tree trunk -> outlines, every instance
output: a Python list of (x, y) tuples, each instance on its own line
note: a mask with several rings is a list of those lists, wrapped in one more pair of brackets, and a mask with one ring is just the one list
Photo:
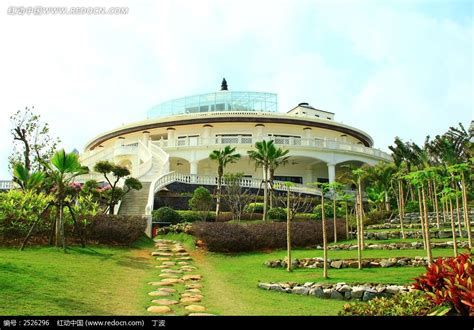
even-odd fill
[(217, 189), (216, 204), (216, 208), (215, 212), (216, 216), (216, 221), (218, 221), (218, 217), (220, 212), (221, 194), (221, 183), (222, 177), (219, 172), (217, 185)]
[(456, 187), (456, 214), (458, 225), (460, 238), (462, 239), (463, 238), (463, 234), (462, 229), (461, 220), (459, 206), (459, 201), (458, 194), (457, 185), (455, 185)]
[(436, 215), (437, 230), (438, 229), (439, 231), (440, 227), (439, 209), (438, 202), (437, 189), (435, 180), (433, 180), (433, 183), (434, 203)]
[(463, 209), (464, 221), (467, 232), (468, 240), (468, 245), (469, 249), (472, 249), (472, 237), (471, 228), (468, 210), (467, 193), (466, 184), (464, 174), (465, 173), (461, 172), (462, 186), (462, 195)]
[(402, 184), (399, 180), (399, 196), (400, 200), (399, 204), (399, 211), (400, 225), (402, 237), (404, 239), (406, 238), (404, 230), (404, 226), (403, 222), (404, 218), (404, 207), (403, 188)]
[(418, 199), (419, 203), (420, 221), (421, 227), (423, 240), (423, 244), (426, 252), (427, 246), (426, 238), (425, 234), (423, 208), (423, 204), (421, 195), (420, 188), (418, 188)]
[(264, 196), (263, 215), (263, 221), (266, 221), (267, 219), (268, 193), (268, 188), (267, 171), (268, 171), (266, 166), (263, 167), (264, 185)]
[(290, 190), (288, 186), (287, 188), (287, 256), (288, 260), (287, 267), (287, 271), (290, 272), (292, 271), (291, 252), (291, 226), (290, 205)]
[(443, 223), (446, 223), (446, 202), (443, 200), (441, 201), (442, 205), (442, 211), (443, 219)]
[(456, 257), (458, 256), (457, 247), (457, 236), (455, 224), (454, 219), (453, 208), (451, 199), (449, 199), (450, 210), (451, 218), (451, 226), (453, 239), (453, 243), (454, 257)]
[(38, 216), (38, 217), (34, 222), (22, 243), (20, 249), (20, 251), (23, 251), (25, 246), (31, 235), (36, 225), (40, 220), (44, 214), (48, 209), (51, 205), (49, 203)]
[(51, 227), (49, 239), (49, 245), (52, 246), (53, 244), (54, 239), (56, 230), (56, 226), (57, 220), (59, 216), (59, 212), (60, 211), (56, 210), (56, 216), (53, 216), (51, 220), (50, 218), (51, 223)]
[(349, 239), (349, 223), (348, 206), (348, 201), (346, 201), (345, 206), (345, 213), (346, 225), (345, 223), (346, 231), (346, 239)]
[(432, 255), (431, 250), (429, 225), (428, 218), (427, 199), (425, 193), (424, 185), (422, 185), (422, 196), (423, 200), (424, 216), (425, 225), (426, 241), (427, 251), (426, 249), (428, 261), (428, 265), (431, 265), (432, 259)]
[(323, 243), (323, 278), (327, 279), (328, 278), (327, 259), (327, 240), (326, 227), (325, 216), (324, 197), (324, 193), (322, 190), (321, 199), (322, 219), (322, 223)]
[(358, 182), (358, 187), (360, 199), (359, 198), (360, 204), (360, 215), (359, 220), (360, 220), (361, 240), (361, 250), (363, 250), (365, 249), (365, 245), (364, 240), (365, 242), (364, 233), (363, 217), (364, 218), (363, 204), (362, 189), (361, 184), (361, 180), (359, 177)]
[(334, 233), (334, 243), (337, 243), (337, 227), (336, 210), (336, 195), (334, 192), (333, 197), (333, 223), (334, 229), (333, 227)]
[(60, 215), (60, 231), (61, 241), (64, 252), (66, 252), (65, 234), (64, 225), (64, 216), (63, 212), (64, 212), (63, 208), (64, 206), (62, 202), (60, 204), (60, 211), (59, 209)]
[(362, 252), (361, 241), (362, 243), (361, 236), (361, 231), (359, 217), (360, 219), (360, 208), (358, 202), (359, 204), (359, 197), (357, 193), (356, 195), (356, 199), (355, 210), (356, 216), (357, 236), (358, 256), (358, 269), (361, 270), (362, 268), (361, 259), (362, 261)]
[(75, 227), (77, 232), (80, 239), (82, 248), (85, 248), (85, 241), (83, 236), (82, 231), (80, 228), (79, 223), (78, 223), (70, 205), (67, 205), (69, 212), (70, 213), (73, 220), (74, 224)]

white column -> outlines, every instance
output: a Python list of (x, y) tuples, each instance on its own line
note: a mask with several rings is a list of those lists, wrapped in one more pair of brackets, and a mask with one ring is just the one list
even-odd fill
[(211, 143), (211, 130), (212, 126), (208, 124), (205, 124), (203, 127), (203, 132), (201, 138), (202, 136), (202, 144), (205, 145), (213, 144), (215, 143)]
[(311, 183), (313, 181), (312, 174), (312, 170), (311, 165), (307, 165), (305, 171), (305, 179), (303, 183)]
[(175, 129), (173, 128), (169, 128), (167, 129), (168, 137), (167, 135), (168, 142), (168, 146), (170, 147), (174, 147), (175, 145)]
[(150, 142), (150, 132), (146, 131), (143, 132), (142, 140), (143, 144), (148, 147)]
[(328, 168), (328, 173), (329, 183), (331, 183), (335, 181), (336, 174), (335, 173), (335, 164), (329, 163), (327, 164)]
[(303, 129), (304, 133), (304, 137), (305, 141), (303, 145), (311, 146), (312, 134), (312, 129), (308, 127), (307, 127)]
[(196, 161), (190, 161), (190, 168), (191, 182), (196, 182), (197, 176), (197, 168), (198, 162)]
[(264, 138), (264, 125), (262, 124), (257, 124), (256, 126), (255, 124), (256, 134), (254, 137), (254, 139), (253, 143), (260, 141), (262, 141)]

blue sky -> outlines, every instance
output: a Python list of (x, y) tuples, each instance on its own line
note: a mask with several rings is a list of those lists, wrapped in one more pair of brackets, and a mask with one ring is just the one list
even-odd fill
[[(8, 178), (6, 159), (11, 150), (9, 116), (18, 109), (32, 105), (51, 126), (52, 134), (60, 137), (66, 150), (74, 148), (81, 150), (87, 141), (101, 132), (129, 122), (144, 119), (147, 110), (153, 105), (172, 98), (217, 90), (223, 77), (227, 78), (230, 89), (274, 92), (278, 94), (280, 111), (287, 111), (300, 102), (308, 102), (318, 108), (337, 113), (335, 119), (364, 130), (374, 138), (376, 147), (386, 151), (396, 135), (404, 139), (422, 143), (426, 135), (440, 134), (461, 121), (467, 127), (474, 115), (473, 84), (473, 1), (302, 1), (98, 1), (76, 1), (74, 6), (129, 6), (129, 14), (125, 16), (6, 16), (8, 4), (1, 4), (0, 41), (2, 48), (0, 55), (0, 138), (6, 142), (0, 145), (0, 178)], [(41, 6), (64, 6), (63, 2), (42, 0)]]

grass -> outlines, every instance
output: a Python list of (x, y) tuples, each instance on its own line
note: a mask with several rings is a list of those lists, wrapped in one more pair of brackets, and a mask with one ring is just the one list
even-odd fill
[[(262, 264), (267, 260), (285, 258), (286, 250), (231, 254), (214, 253), (196, 250), (191, 253), (200, 269), (196, 272), (204, 276), (204, 286), (202, 290), (205, 298), (203, 304), (213, 313), (224, 315), (337, 315), (345, 302), (330, 300), (324, 300), (307, 296), (302, 296), (263, 290), (257, 288), (258, 281), (271, 282), (287, 281), (300, 283), (309, 282), (363, 282), (403, 284), (412, 283), (414, 278), (424, 272), (424, 267), (372, 268), (360, 270), (349, 268), (329, 271), (330, 278), (326, 281), (322, 277), (322, 269), (297, 269), (290, 273), (283, 269), (266, 267)], [(399, 256), (424, 256), (424, 250), (368, 250), (363, 253), (364, 258), (383, 258)], [(293, 251), (293, 258), (314, 257), (322, 257), (322, 251), (311, 249), (300, 249)], [(329, 258), (335, 259), (357, 258), (357, 251), (329, 251)], [(433, 256), (451, 256), (451, 249), (433, 249)]]
[[(373, 240), (365, 239), (364, 242), (366, 244), (379, 244), (402, 243), (407, 243), (418, 242), (423, 243), (423, 242), (422, 238), (414, 239), (408, 239), (396, 238), (398, 239), (393, 238), (395, 239), (379, 240)], [(330, 242), (327, 244), (331, 245), (344, 244), (357, 245), (357, 239), (352, 239), (350, 240), (344, 240), (337, 243)], [(452, 238), (430, 238), (430, 242), (433, 243), (449, 242), (450, 240), (452, 243)], [(460, 239), (458, 236), (457, 240), (458, 244), (461, 241), (467, 241), (467, 239), (466, 238)]]
[(146, 281), (154, 264), (149, 256), (153, 245), (151, 240), (144, 238), (136, 243), (132, 248), (118, 248), (106, 247), (70, 248), (67, 253), (53, 247), (27, 247), (25, 251), (20, 252), (16, 249), (8, 248), (0, 248), (0, 297), (2, 297), (0, 307), (0, 315), (131, 315), (144, 314), (143, 303), (143, 296), (136, 294), (146, 286)]

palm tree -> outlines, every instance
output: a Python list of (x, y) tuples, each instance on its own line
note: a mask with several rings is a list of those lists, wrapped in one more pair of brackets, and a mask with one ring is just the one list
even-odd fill
[(37, 172), (29, 173), (28, 169), (20, 163), (16, 163), (13, 168), (14, 181), (19, 184), (20, 188), (23, 190), (36, 190), (40, 188), (44, 181), (44, 174), (41, 172)]
[(77, 154), (73, 153), (66, 153), (63, 148), (62, 150), (56, 152), (53, 156), (50, 164), (45, 164), (50, 173), (49, 175), (55, 185), (55, 203), (58, 208), (59, 216), (56, 221), (56, 244), (57, 246), (60, 237), (64, 251), (66, 250), (64, 227), (64, 207), (67, 206), (65, 202), (66, 197), (66, 188), (73, 180), (77, 176), (85, 174), (89, 172), (88, 168), (81, 166)]
[(250, 159), (254, 160), (256, 167), (262, 167), (263, 171), (264, 193), (264, 201), (263, 220), (266, 221), (267, 219), (268, 197), (268, 186), (269, 182), (272, 183), (269, 179), (269, 172), (272, 179), (273, 179), (272, 175), (277, 167), (287, 162), (289, 158), (287, 155), (289, 151), (287, 150), (283, 150), (280, 148), (276, 148), (273, 141), (267, 141), (263, 140), (263, 141), (255, 143), (256, 150), (252, 150), (248, 151)]
[(271, 153), (269, 159), (269, 174), (270, 196), (270, 208), (273, 207), (273, 197), (274, 193), (273, 189), (274, 175), (276, 169), (280, 166), (285, 165), (288, 161), (290, 157), (286, 155), (290, 152), (288, 149), (275, 148), (272, 143), (272, 148), (270, 148)]
[(214, 150), (210, 153), (209, 158), (217, 162), (218, 164), (218, 176), (217, 187), (216, 210), (216, 220), (220, 212), (221, 196), (222, 179), (224, 175), (224, 170), (227, 164), (231, 163), (235, 163), (239, 158), (240, 160), (241, 155), (235, 152), (235, 148), (228, 145), (222, 150)]

